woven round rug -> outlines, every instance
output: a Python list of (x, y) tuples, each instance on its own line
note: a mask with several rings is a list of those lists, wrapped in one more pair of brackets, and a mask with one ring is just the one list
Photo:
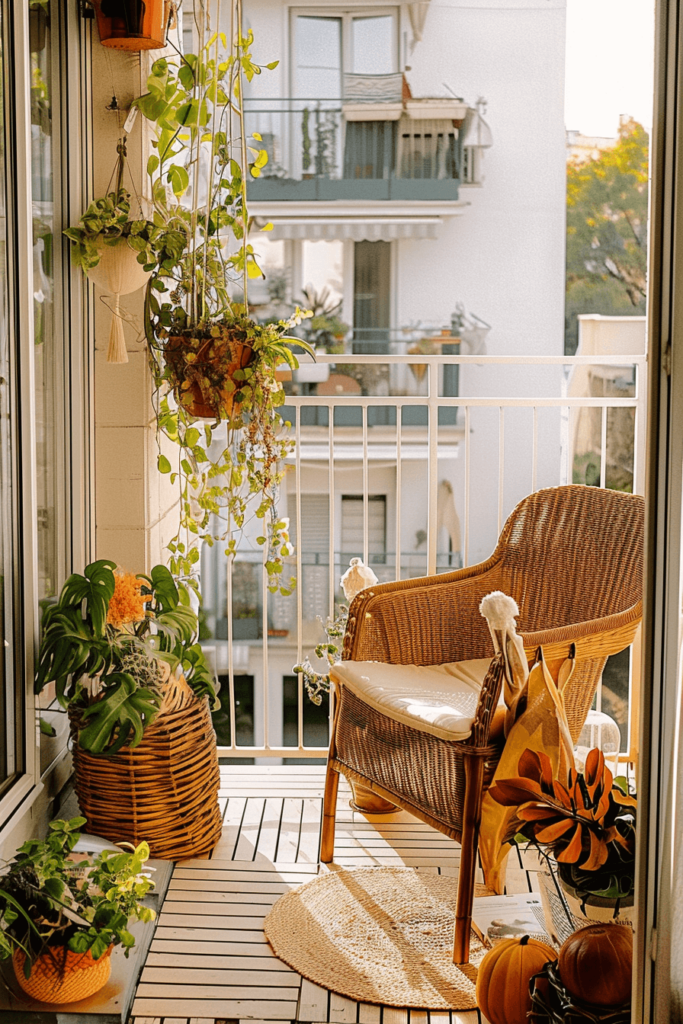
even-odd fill
[[(265, 934), (277, 956), (301, 975), (327, 989), (361, 1002), (424, 1009), (475, 1009), (475, 967), (486, 951), (473, 932), (471, 936), (470, 963), (461, 969), (452, 963), (457, 879), (407, 868), (372, 867), (346, 871), (330, 871), (279, 898), (264, 922)], [(484, 885), (478, 885), (474, 895), (492, 895)]]

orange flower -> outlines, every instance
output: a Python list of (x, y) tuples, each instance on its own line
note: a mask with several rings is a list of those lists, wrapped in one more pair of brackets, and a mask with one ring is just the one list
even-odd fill
[(117, 573), (115, 575), (115, 591), (109, 603), (107, 622), (112, 625), (119, 626), (140, 621), (145, 618), (145, 602), (151, 600), (151, 595), (142, 596), (141, 592), (142, 582), (132, 573)]

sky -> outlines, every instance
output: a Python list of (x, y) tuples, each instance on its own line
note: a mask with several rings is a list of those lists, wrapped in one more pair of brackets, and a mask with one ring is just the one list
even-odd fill
[(612, 137), (617, 134), (620, 113), (631, 115), (649, 130), (652, 122), (652, 109), (654, 34), (654, 0), (567, 0), (567, 42), (565, 124), (567, 129), (580, 131), (583, 135)]

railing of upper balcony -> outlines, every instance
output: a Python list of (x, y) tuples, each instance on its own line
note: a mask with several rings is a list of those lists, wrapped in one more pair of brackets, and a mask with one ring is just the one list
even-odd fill
[(459, 131), (449, 119), (414, 119), (400, 114), (400, 103), (395, 117), (383, 114), (379, 103), (374, 120), (357, 120), (357, 111), (351, 116), (343, 100), (277, 99), (252, 99), (245, 100), (246, 127), (249, 133), (259, 134), (269, 159), (259, 178), (249, 184), (251, 201), (318, 200), (457, 200), (460, 182), (473, 180), (475, 161), (472, 154), (464, 152)]
[[(313, 708), (292, 668), (324, 638), (316, 616), (332, 616), (342, 596), (337, 582), (352, 556), (361, 556), (383, 581), (443, 572), (483, 560), (492, 550), (506, 517), (521, 498), (540, 487), (575, 482), (642, 492), (645, 449), (646, 360), (644, 356), (488, 356), (405, 352), (406, 345), (388, 341), (387, 346), (403, 353), (319, 355), (317, 365), (302, 366), (289, 384), (286, 411), (296, 443), (281, 497), (280, 514), (289, 516), (296, 550), (290, 565), (298, 585), (291, 597), (267, 593), (262, 549), (244, 542), (234, 565), (215, 548), (203, 564), (203, 587), (209, 637), (205, 642), (213, 654), (222, 683), (222, 711), (216, 718), (220, 757), (324, 758), (330, 707)], [(634, 683), (627, 655), (606, 674), (596, 704), (619, 722), (624, 759), (631, 756), (631, 694)], [(461, 395), (451, 374), (459, 369)]]

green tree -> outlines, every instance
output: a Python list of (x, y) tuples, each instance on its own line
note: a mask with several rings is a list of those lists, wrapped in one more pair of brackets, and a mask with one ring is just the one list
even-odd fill
[(583, 163), (569, 163), (567, 174), (567, 311), (574, 324), (568, 324), (568, 349), (575, 348), (575, 315), (581, 312), (625, 314), (629, 303), (635, 316), (643, 313), (646, 290), (649, 137), (642, 125), (631, 119), (620, 125), (618, 142), (610, 149), (602, 151), (599, 157)]

